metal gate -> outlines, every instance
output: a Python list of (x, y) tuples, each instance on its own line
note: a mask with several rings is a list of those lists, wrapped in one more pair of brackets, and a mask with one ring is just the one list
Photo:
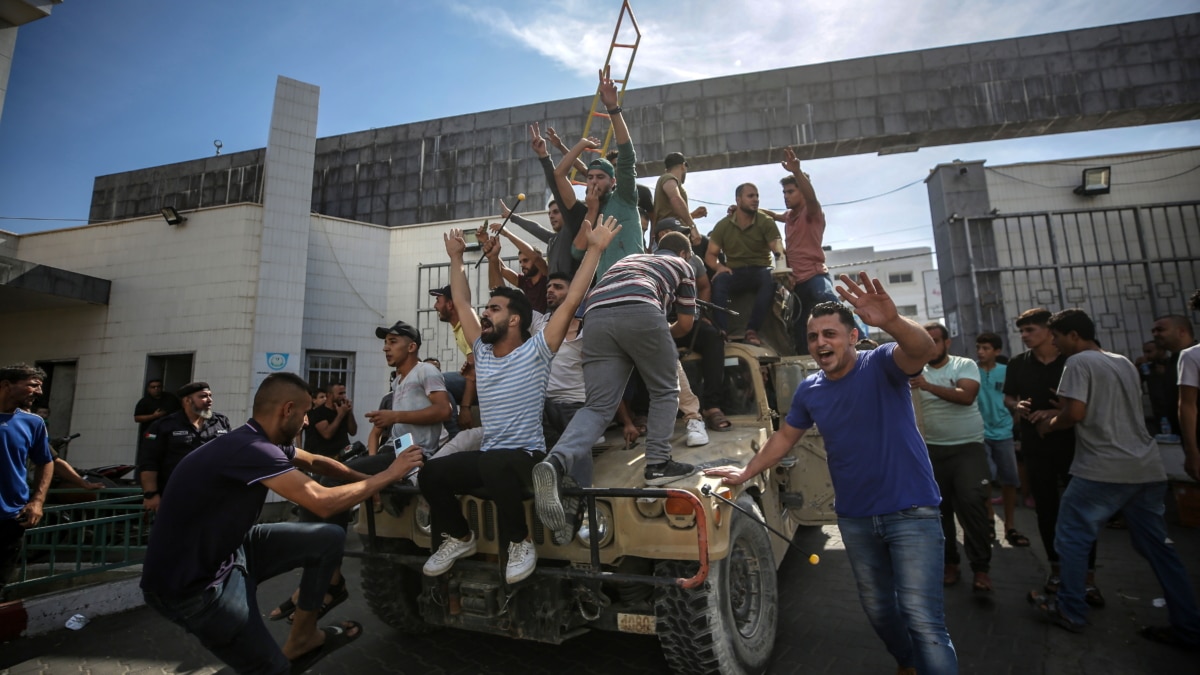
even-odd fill
[(1023, 311), (1039, 306), (1054, 311), (1074, 307), (1084, 309), (1096, 322), (1097, 336), (1105, 350), (1132, 356), (1141, 355), (1141, 344), (1149, 339), (1154, 318), (1166, 313), (1187, 314), (1187, 299), (1200, 285), (1200, 201), (1115, 208), (993, 215), (963, 219), (973, 295), (977, 306), (976, 325), (963, 327), (966, 332), (993, 331), (1005, 337), (1011, 354), (1022, 350), (1013, 319)]
[[(418, 282), (416, 291), (417, 327), (423, 338), (421, 350), (423, 358), (436, 357), (441, 363), (444, 372), (456, 372), (465, 360), (456, 344), (450, 324), (441, 322), (434, 308), (435, 298), (430, 296), (428, 291), (449, 285), (449, 262), (444, 263), (422, 264), (418, 265)], [(464, 262), (474, 305), (467, 311), (459, 307), (459, 312), (470, 311), (478, 313), (485, 303), (490, 289), (488, 282), (488, 262), (475, 268), (473, 259)], [(517, 255), (500, 259), (511, 268), (516, 263)]]

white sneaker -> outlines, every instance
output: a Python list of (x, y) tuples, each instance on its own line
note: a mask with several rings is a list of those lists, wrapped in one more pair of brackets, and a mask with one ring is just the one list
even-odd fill
[(686, 426), (687, 430), (686, 441), (686, 446), (691, 447), (700, 446), (709, 443), (709, 438), (706, 430), (704, 421), (699, 419), (692, 419), (687, 421)]
[(537, 557), (533, 542), (529, 540), (509, 544), (505, 577), (506, 583), (510, 585), (515, 584), (529, 577), (535, 569)]
[(436, 551), (432, 554), (423, 567), (423, 573), (427, 576), (439, 576), (449, 570), (457, 559), (474, 555), (477, 549), (477, 540), (473, 532), (468, 540), (460, 540), (443, 533), (443, 542)]

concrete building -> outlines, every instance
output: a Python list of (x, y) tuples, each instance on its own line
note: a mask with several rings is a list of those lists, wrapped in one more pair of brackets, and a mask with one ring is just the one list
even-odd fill
[(1082, 307), (1095, 319), (1104, 349), (1138, 356), (1155, 317), (1167, 313), (1187, 313), (1187, 297), (1200, 286), (1200, 195), (1197, 171), (1200, 167), (1200, 147), (988, 167), (984, 161), (958, 162), (936, 166), (927, 182), (947, 325), (953, 335), (952, 352), (972, 355), (975, 336), (984, 330), (1007, 336), (1006, 349), (1020, 351), (1014, 319), (1021, 311), (1040, 306), (1056, 311), (1071, 307)]
[(51, 13), (54, 5), (61, 4), (62, 0), (0, 0), (0, 117), (2, 115), (17, 37), (18, 27), (31, 22), (48, 17)]
[(838, 275), (843, 274), (854, 276), (863, 271), (883, 282), (901, 314), (920, 323), (941, 319), (940, 304), (930, 302), (931, 285), (936, 286), (933, 249), (926, 247), (918, 247), (877, 251), (874, 247), (826, 250), (826, 264), (836, 283)]

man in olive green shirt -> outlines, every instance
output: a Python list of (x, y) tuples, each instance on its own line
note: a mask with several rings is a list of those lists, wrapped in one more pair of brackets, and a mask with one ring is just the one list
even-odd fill
[(664, 159), (665, 171), (656, 183), (653, 201), (653, 213), (651, 219), (651, 228), (665, 218), (676, 217), (682, 225), (692, 231), (697, 230), (693, 218), (704, 218), (707, 214), (707, 208), (702, 206), (693, 211), (689, 211), (687, 193), (683, 186), (688, 172), (688, 164), (683, 154), (679, 152), (671, 152)]
[[(732, 294), (741, 291), (755, 291), (755, 300), (747, 325), (744, 341), (754, 345), (762, 345), (757, 333), (765, 319), (774, 295), (774, 283), (772, 273), (775, 257), (783, 254), (781, 237), (773, 218), (759, 211), (759, 195), (756, 185), (748, 183), (737, 186), (736, 193), (736, 207), (730, 215), (718, 222), (709, 236), (709, 246), (704, 260), (716, 273), (712, 280), (712, 293), (714, 304), (726, 307)], [(727, 330), (728, 318), (723, 312), (717, 312), (715, 319), (722, 332)], [(718, 259), (723, 250), (727, 262), (721, 264)]]

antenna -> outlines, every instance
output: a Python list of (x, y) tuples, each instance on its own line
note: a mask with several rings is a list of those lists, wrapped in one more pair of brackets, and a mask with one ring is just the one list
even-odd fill
[(223, 145), (221, 140), (218, 139), (213, 141), (213, 144), (216, 149), (216, 156), (220, 156)]

